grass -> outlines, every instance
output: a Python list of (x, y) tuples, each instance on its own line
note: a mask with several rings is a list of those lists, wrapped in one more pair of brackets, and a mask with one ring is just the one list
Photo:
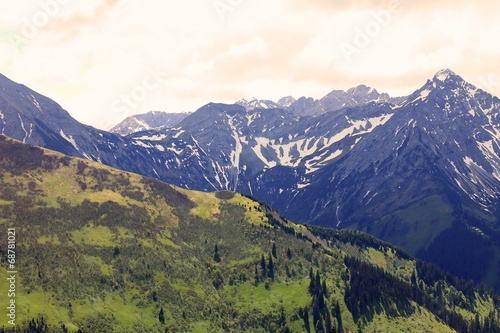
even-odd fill
[[(20, 325), (23, 319), (33, 316), (36, 317), (38, 313), (44, 313), (52, 322), (56, 322), (60, 321), (65, 322), (69, 322), (69, 318), (68, 313), (58, 306), (54, 296), (52, 293), (42, 291), (37, 289), (28, 294), (23, 292), (22, 273), (20, 270), (16, 275), (16, 290), (15, 294), (16, 308), (16, 324)], [(8, 276), (6, 268), (0, 268), (0, 289), (2, 292), (2, 296), (0, 299), (0, 305), (2, 309), (6, 309), (10, 300), (7, 296), (7, 292), (9, 289), (9, 284), (7, 278)], [(6, 324), (6, 321), (2, 318), (0, 325)]]
[[(215, 221), (220, 211), (220, 204), (224, 201), (216, 197), (216, 192), (209, 192), (211, 193), (188, 190), (177, 188), (178, 191), (187, 195), (197, 206), (191, 209), (191, 214), (195, 215), (207, 220)], [(265, 213), (259, 210), (259, 204), (240, 194), (236, 193), (230, 200), (223, 200), (230, 204), (246, 207), (245, 218), (247, 222), (256, 225), (260, 225), (267, 221)]]
[(255, 202), (248, 198), (240, 194), (236, 193), (232, 199), (228, 200), (228, 203), (242, 206), (246, 208), (245, 214), (245, 218), (248, 223), (256, 225), (260, 225), (267, 222), (268, 220), (264, 212), (259, 210), (259, 205)]
[(110, 276), (112, 270), (112, 266), (110, 265), (105, 264), (102, 259), (103, 258), (92, 256), (85, 255), (83, 256), (86, 262), (90, 264), (94, 264), (98, 266), (103, 274), (107, 276)]
[(60, 245), (61, 243), (57, 235), (52, 235), (50, 236), (44, 235), (38, 238), (38, 243), (41, 244), (45, 244), (50, 243), (56, 245)]
[(186, 281), (178, 279), (177, 279), (175, 283), (171, 285), (173, 288), (181, 293), (187, 293), (191, 291), (195, 292), (198, 296), (202, 296), (204, 295), (204, 291), (202, 287), (198, 284), (190, 284), (186, 283)]
[(86, 226), (79, 230), (75, 230), (71, 232), (74, 242), (78, 244), (83, 244), (95, 246), (112, 247), (119, 245), (113, 241), (115, 235), (108, 227), (102, 226)]
[[(194, 333), (204, 333), (209, 332), (210, 323), (206, 321), (200, 321), (193, 324), (191, 332)], [(217, 333), (222, 332), (220, 333), (225, 332), (221, 329), (216, 331), (210, 330), (210, 332)]]
[(196, 215), (206, 220), (216, 221), (216, 216), (220, 213), (220, 202), (221, 200), (217, 198), (215, 192), (210, 193), (195, 191), (193, 191), (177, 188), (178, 191), (182, 193), (187, 195), (189, 199), (193, 201), (196, 205), (196, 207), (192, 208), (190, 212), (192, 215)]
[(226, 294), (243, 312), (250, 312), (255, 309), (267, 312), (276, 311), (283, 307), (287, 314), (291, 314), (293, 310), (299, 307), (303, 307), (309, 305), (311, 301), (311, 296), (307, 293), (309, 282), (305, 279), (303, 280), (286, 282), (278, 282), (270, 283), (269, 290), (265, 288), (265, 284), (260, 284), (256, 286), (249, 282), (247, 282), (234, 286), (228, 286), (225, 288)]
[(229, 263), (229, 267), (233, 267), (244, 266), (250, 264), (255, 263), (258, 259), (263, 253), (262, 247), (258, 246), (253, 246), (253, 247), (246, 249), (245, 254), (247, 254), (247, 257), (239, 260), (233, 260)]
[(176, 249), (180, 249), (181, 247), (173, 242), (172, 240), (164, 237), (161, 237), (157, 236), (157, 241), (161, 243), (163, 245), (171, 247)]
[(366, 253), (368, 257), (370, 262), (384, 269), (387, 269), (387, 261), (386, 254), (376, 250), (372, 248), (368, 248)]
[(405, 317), (401, 316), (396, 318), (389, 317), (384, 314), (375, 315), (373, 320), (361, 330), (365, 333), (401, 333), (406, 332), (410, 333), (415, 332), (430, 332), (451, 333), (456, 332), (439, 321), (438, 322), (433, 314), (426, 310), (421, 311), (417, 310), (411, 317)]
[(132, 231), (122, 227), (119, 227), (117, 228), (118, 236), (121, 240), (127, 240), (132, 239), (134, 238), (133, 233)]

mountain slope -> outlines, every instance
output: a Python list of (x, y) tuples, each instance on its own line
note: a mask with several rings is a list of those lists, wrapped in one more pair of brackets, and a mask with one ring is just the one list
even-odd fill
[[(326, 167), (314, 175), (313, 179), (305, 190), (289, 200), (287, 213), (301, 221), (361, 229), (403, 247), (411, 252), (444, 264), (446, 268), (464, 276), (487, 282), (498, 289), (496, 274), (500, 270), (498, 235), (500, 229), (495, 216), (500, 190), (498, 175), (499, 155), (498, 115), (500, 111), (500, 101), (495, 97), (475, 88), (450, 71), (444, 71), (439, 73), (423, 87), (415, 92), (384, 126), (374, 130), (369, 137), (365, 137), (337, 163)], [(430, 254), (425, 252), (434, 242), (442, 242), (441, 233), (460, 229), (463, 236), (452, 241), (447, 239), (447, 251)], [(463, 256), (452, 256), (453, 252), (463, 247), (465, 239), (482, 238), (480, 248), (468, 247), (466, 254), (473, 267), (460, 266)], [(299, 203), (314, 208), (310, 211), (297, 209)], [(491, 261), (475, 260), (485, 254), (489, 254)], [(446, 256), (447, 260), (438, 259), (439, 255)]]
[(119, 166), (121, 158), (126, 163), (132, 164), (128, 153), (124, 151), (128, 143), (119, 136), (84, 125), (75, 120), (59, 105), (50, 99), (22, 85), (16, 83), (0, 74), (0, 133), (27, 143), (33, 144), (55, 150), (71, 156), (83, 157), (114, 166)]
[[(174, 151), (166, 150), (153, 142), (146, 144), (142, 142), (81, 124), (59, 105), (50, 99), (37, 93), (23, 85), (15, 83), (4, 76), (0, 74), (0, 133), (27, 143), (55, 150), (70, 156), (80, 157), (95, 161), (114, 167), (148, 176), (170, 181), (184, 178), (178, 173), (170, 171), (166, 162), (175, 160), (176, 156)], [(185, 187), (194, 185), (188, 181), (177, 184)]]
[[(414, 260), (396, 248), (361, 233), (300, 226), (281, 218), (266, 205), (228, 191), (206, 193), (182, 190), (158, 181), (22, 144), (0, 136), (0, 224), (16, 230), (16, 270), (16, 320), (20, 330), (37, 329), (41, 332), (75, 331), (90, 332), (223, 332), (301, 332), (310, 330), (333, 329), (398, 332), (410, 329), (450, 332), (471, 332), (499, 332), (497, 298), (466, 283), (444, 274), (434, 267)], [(1, 246), (0, 288), (7, 288), (6, 246)]]

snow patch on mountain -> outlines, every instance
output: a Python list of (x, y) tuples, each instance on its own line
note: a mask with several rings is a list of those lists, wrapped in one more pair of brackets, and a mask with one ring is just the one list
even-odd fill
[(168, 136), (164, 134), (156, 134), (154, 135), (147, 136), (142, 136), (135, 138), (138, 140), (158, 141), (165, 139)]
[(306, 169), (306, 174), (314, 173), (329, 162), (340, 156), (343, 152), (344, 151), (339, 149), (331, 153), (328, 150), (324, 152), (320, 155), (313, 158), (307, 161), (306, 161), (305, 165)]
[(240, 165), (240, 159), (243, 149), (236, 127), (234, 123), (234, 117), (228, 117), (228, 123), (230, 127), (232, 136), (235, 142), (235, 147), (231, 152), (230, 159), (231, 157), (232, 166), (234, 169), (234, 183), (233, 181), (234, 186), (233, 190), (236, 190), (236, 186), (238, 182), (239, 173)]
[(31, 95), (30, 95), (32, 99), (35, 106), (40, 112), (44, 112), (43, 111), (39, 103), (33, 95), (32, 93)]
[(59, 133), (65, 140), (72, 144), (75, 149), (78, 150), (79, 150), (79, 148), (76, 142), (72, 136), (71, 135), (67, 136), (62, 129), (61, 129)]
[(415, 102), (419, 100), (425, 100), (429, 95), (431, 91), (430, 89), (426, 89), (422, 91), (421, 91), (419, 95), (416, 99), (413, 100), (413, 102)]

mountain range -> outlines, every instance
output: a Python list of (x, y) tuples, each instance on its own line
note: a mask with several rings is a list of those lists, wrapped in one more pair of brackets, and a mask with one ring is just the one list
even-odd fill
[(5, 308), (15, 300), (13, 325), (4, 318), (0, 324), (0, 332), (76, 332), (80, 333), (141, 332), (258, 332), (400, 332), (411, 331), (452, 333), (500, 332), (499, 307), (500, 299), (484, 289), (445, 273), (436, 266), (415, 259), (400, 249), (361, 232), (295, 224), (281, 217), (266, 204), (230, 191), (204, 192), (182, 189), (156, 180), (25, 144), (0, 135), (0, 225), (15, 234), (15, 262), (7, 262), (7, 246), (0, 246), (0, 289), (16, 293), (0, 299)]
[[(358, 86), (347, 91), (335, 90), (317, 101), (312, 98), (302, 97), (297, 100), (291, 96), (283, 97), (277, 102), (253, 98), (249, 100), (243, 99), (239, 100), (235, 104), (243, 106), (248, 111), (252, 111), (256, 109), (283, 109), (301, 116), (305, 116), (318, 115), (327, 112), (337, 111), (343, 108), (357, 106), (366, 104), (370, 102), (384, 102), (397, 103), (403, 101), (405, 97), (392, 98), (386, 93), (379, 94), (375, 89), (362, 85)], [(149, 130), (159, 130), (168, 127), (175, 127), (178, 123), (191, 114), (190, 112), (172, 113), (157, 111), (151, 111), (147, 113), (130, 116), (109, 130), (110, 132), (124, 136), (137, 132)]]
[(232, 190), (247, 194), (268, 203), (284, 216), (298, 222), (332, 227), (362, 230), (402, 247), (412, 254), (436, 263), (453, 273), (500, 290), (500, 215), (497, 211), (500, 182), (500, 99), (475, 87), (447, 68), (439, 72), (408, 97), (394, 98), (362, 85), (344, 92), (334, 91), (321, 99), (287, 97), (278, 102), (254, 100), (228, 104), (209, 103), (171, 127), (141, 131), (122, 136), (80, 124), (55, 102), (2, 76), (0, 80), (0, 133), (24, 142), (56, 150), (68, 155), (86, 158), (111, 166), (162, 180), (184, 188), (206, 191)]

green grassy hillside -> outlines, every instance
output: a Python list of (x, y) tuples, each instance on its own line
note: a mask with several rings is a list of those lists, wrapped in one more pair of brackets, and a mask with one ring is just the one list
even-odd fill
[[(418, 262), (395, 247), (359, 232), (341, 231), (298, 225), (283, 219), (266, 205), (232, 192), (203, 193), (179, 189), (152, 179), (108, 168), (96, 163), (71, 158), (0, 137), (0, 225), (1, 231), (0, 308), (5, 309), (0, 322), (0, 332), (316, 332), (324, 331), (367, 332), (499, 332), (499, 300), (487, 292), (441, 272), (433, 266)], [(5, 298), (9, 288), (7, 228), (16, 228), (16, 281), (14, 298)], [(8, 321), (7, 313), (10, 299), (16, 302), (15, 329)]]

